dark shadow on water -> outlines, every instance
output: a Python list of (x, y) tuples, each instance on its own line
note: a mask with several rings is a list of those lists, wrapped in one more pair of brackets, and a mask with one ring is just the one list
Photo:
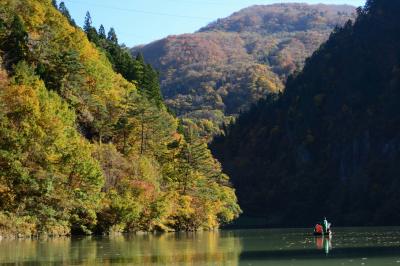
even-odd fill
[(335, 248), (331, 250), (329, 254), (325, 254), (323, 251), (319, 250), (310, 249), (310, 250), (305, 249), (291, 250), (263, 251), (243, 251), (240, 255), (240, 260), (276, 260), (299, 259), (318, 259), (325, 258), (329, 259), (348, 258), (366, 257), (371, 258), (388, 257), (392, 256), (394, 257), (398, 257), (400, 252), (400, 247), (351, 247), (349, 248)]

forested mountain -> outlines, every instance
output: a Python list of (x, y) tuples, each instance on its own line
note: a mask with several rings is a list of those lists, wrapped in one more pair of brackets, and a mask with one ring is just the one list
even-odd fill
[(176, 112), (180, 116), (193, 118), (204, 134), (210, 134), (218, 131), (218, 125), (235, 115), (270, 92), (277, 92), (281, 90), (288, 75), (301, 68), (306, 57), (318, 48), (321, 43), (325, 41), (336, 25), (343, 25), (348, 19), (352, 18), (355, 11), (354, 7), (343, 5), (276, 4), (263, 6), (253, 6), (242, 10), (225, 19), (221, 19), (203, 28), (198, 33), (173, 36), (140, 47), (132, 48), (132, 54), (143, 53), (146, 59), (161, 73), (161, 87), (167, 106)]
[(213, 158), (207, 146), (192, 128), (184, 126), (168, 112), (161, 99), (157, 73), (142, 57), (132, 58), (128, 50), (119, 45), (115, 31), (111, 28), (106, 37), (104, 26), (97, 30), (91, 26), (91, 14), (87, 14), (84, 31), (76, 26), (64, 3), (47, 0), (1, 0), (0, 15), (0, 235), (29, 235), (48, 234), (53, 235), (140, 231), (191, 230), (215, 228), (234, 219), (240, 212), (234, 191), (230, 186), (228, 177), (221, 172), (220, 164)]
[(300, 226), (311, 225), (325, 216), (333, 219), (336, 225), (398, 225), (400, 221), (400, 134), (400, 2), (389, 0), (368, 0), (364, 8), (358, 9), (358, 17), (354, 24), (349, 22), (334, 31), (328, 40), (308, 59), (302, 72), (289, 78), (284, 93), (270, 96), (259, 102), (239, 117), (235, 124), (226, 129), (225, 136), (217, 137), (212, 146), (214, 153), (222, 162), (223, 168), (232, 177), (244, 215), (264, 218), (263, 225), (281, 225)]

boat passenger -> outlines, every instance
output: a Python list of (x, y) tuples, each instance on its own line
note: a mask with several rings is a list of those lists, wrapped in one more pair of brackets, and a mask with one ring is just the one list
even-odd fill
[(323, 226), (324, 233), (328, 233), (330, 229), (330, 225), (327, 220), (325, 216), (322, 224)]
[(323, 234), (323, 228), (320, 224), (316, 224), (315, 229), (314, 230), (316, 234)]

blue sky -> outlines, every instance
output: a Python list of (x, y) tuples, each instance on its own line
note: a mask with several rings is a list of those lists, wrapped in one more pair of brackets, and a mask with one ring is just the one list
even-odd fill
[[(114, 27), (119, 38), (119, 43), (124, 43), (130, 47), (141, 44), (145, 44), (162, 38), (171, 35), (186, 33), (191, 33), (206, 25), (214, 20), (228, 16), (234, 12), (254, 4), (265, 4), (289, 2), (298, 2), (295, 0), (281, 1), (275, 0), (112, 0), (64, 0), (72, 16), (79, 25), (83, 24), (86, 11), (90, 11), (93, 21), (93, 25), (97, 27), (102, 23), (108, 32), (109, 27)], [(360, 6), (364, 4), (366, 0), (300, 0), (299, 2), (313, 3), (340, 4), (347, 4), (356, 6)]]

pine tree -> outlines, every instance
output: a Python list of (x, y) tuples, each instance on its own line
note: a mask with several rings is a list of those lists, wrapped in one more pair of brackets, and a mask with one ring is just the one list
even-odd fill
[(137, 81), (140, 87), (142, 85), (144, 77), (145, 68), (145, 64), (143, 55), (140, 53), (138, 53), (135, 60), (134, 61), (133, 68), (134, 66), (134, 77), (133, 79)]
[(5, 40), (0, 46), (1, 50), (5, 51), (4, 60), (6, 68), (11, 69), (12, 65), (13, 65), (26, 58), (29, 50), (27, 45), (28, 41), (28, 35), (26, 29), (22, 20), (18, 15), (15, 15), (12, 22), (10, 27), (11, 31), (9, 35)]
[[(192, 230), (215, 226), (220, 216), (220, 209), (231, 210), (236, 203), (231, 204), (217, 193), (218, 186), (206, 179), (200, 168), (186, 162), (196, 162), (201, 147), (183, 146), (184, 138), (176, 132), (176, 119), (163, 108), (157, 107), (153, 100), (159, 87), (157, 72), (146, 64), (141, 55), (135, 61), (127, 47), (118, 45), (116, 34), (112, 29), (109, 40), (100, 38), (88, 12), (85, 21), (85, 30), (88, 38), (72, 28), (60, 14), (69, 15), (64, 3), (59, 10), (54, 8), (60, 1), (43, 0), (39, 1), (12, 0), (1, 2), (0, 11), (0, 191), (0, 224), (5, 221), (11, 232), (58, 235), (71, 234), (105, 233), (112, 227), (127, 231), (147, 230), (152, 231), (172, 228)], [(133, 74), (138, 74), (147, 86), (146, 94), (139, 94), (133, 83)], [(182, 172), (186, 195), (180, 196), (175, 179)], [(176, 160), (180, 150), (184, 164), (181, 168)], [(43, 18), (32, 15), (31, 11), (35, 14), (47, 14)], [(121, 73), (128, 81), (113, 71), (111, 63), (115, 70)], [(33, 43), (28, 42), (31, 35), (35, 38)], [(9, 72), (3, 69), (4, 65), (10, 66)], [(104, 55), (113, 59), (110, 64)], [(88, 40), (92, 41), (96, 45), (88, 45)], [(102, 38), (105, 30), (99, 29)]]
[(99, 28), (98, 33), (100, 37), (100, 38), (105, 39), (106, 39), (106, 35), (104, 26), (101, 24)]
[(146, 64), (144, 70), (144, 74), (142, 86), (142, 91), (147, 98), (155, 103), (159, 107), (161, 106), (163, 101), (160, 88), (159, 77), (158, 73), (154, 70), (150, 64)]
[(138, 53), (136, 57), (136, 61), (137, 61), (143, 64), (144, 66), (144, 61), (145, 63), (144, 58), (144, 57), (142, 53)]
[(75, 21), (72, 18), (64, 2), (61, 2), (58, 8), (58, 9), (68, 20), (71, 25), (75, 27), (77, 26)]
[(86, 33), (89, 33), (92, 28), (92, 19), (90, 14), (88, 10), (86, 13), (86, 14), (83, 28)]
[(118, 41), (116, 33), (114, 29), (114, 28), (111, 27), (108, 33), (107, 39), (113, 43), (118, 44)]
[(84, 25), (83, 28), (86, 33), (89, 40), (94, 43), (98, 45), (99, 41), (99, 36), (96, 29), (92, 25), (92, 19), (90, 14), (88, 10), (85, 17)]

